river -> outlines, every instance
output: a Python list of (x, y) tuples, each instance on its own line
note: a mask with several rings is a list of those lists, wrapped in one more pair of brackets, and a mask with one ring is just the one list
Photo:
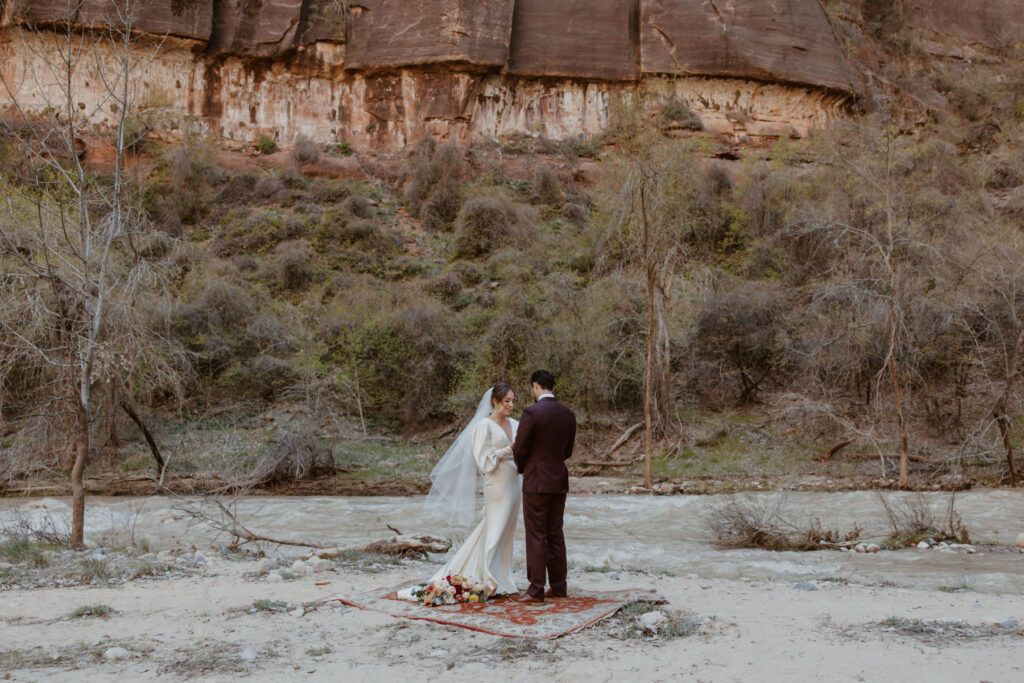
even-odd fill
[[(736, 497), (746, 502), (753, 499), (746, 495), (691, 496), (571, 495), (566, 506), (565, 530), (571, 568), (641, 569), (648, 572), (759, 580), (843, 579), (858, 583), (884, 583), (921, 588), (965, 585), (979, 592), (1024, 594), (1024, 555), (1011, 547), (1024, 528), (1024, 490), (973, 490), (957, 494), (955, 507), (977, 548), (977, 554), (937, 549), (888, 551), (871, 554), (836, 551), (806, 552), (774, 552), (744, 549), (724, 550), (714, 547), (706, 521), (715, 510)], [(343, 547), (358, 547), (370, 541), (389, 537), (388, 524), (407, 534), (429, 534), (461, 539), (468, 530), (453, 528), (423, 513), (421, 497), (250, 497), (237, 500), (238, 517), (253, 531), (271, 537), (306, 540)], [(90, 544), (123, 545), (133, 532), (136, 540), (146, 539), (154, 550), (179, 546), (218, 547), (209, 529), (189, 523), (173, 499), (162, 497), (134, 498), (91, 498), (87, 499), (86, 538)], [(817, 517), (824, 528), (846, 531), (856, 524), (866, 538), (883, 539), (889, 530), (885, 512), (875, 491), (762, 493), (756, 499), (766, 506), (782, 502), (784, 516), (800, 524)], [(0, 526), (9, 523), (17, 511), (36, 522), (49, 515), (64, 525), (71, 509), (67, 499), (0, 499)], [(923, 499), (941, 519), (949, 494), (943, 493), (884, 493), (895, 507)], [(515, 564), (523, 566), (522, 525)], [(283, 547), (279, 552), (293, 555), (301, 549)]]

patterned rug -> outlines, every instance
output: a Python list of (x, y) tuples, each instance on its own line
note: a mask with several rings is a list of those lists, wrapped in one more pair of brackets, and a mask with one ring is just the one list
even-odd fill
[(641, 602), (664, 603), (665, 599), (654, 593), (637, 589), (601, 592), (571, 590), (570, 598), (546, 601), (542, 604), (523, 605), (509, 598), (493, 598), (482, 604), (466, 603), (448, 606), (428, 607), (397, 597), (397, 592), (407, 585), (397, 587), (376, 589), (354, 596), (333, 596), (325, 602), (337, 601), (357, 608), (381, 612), (394, 617), (423, 620), (460, 627), (500, 636), (548, 639), (558, 637), (584, 628), (612, 615), (628, 602)]

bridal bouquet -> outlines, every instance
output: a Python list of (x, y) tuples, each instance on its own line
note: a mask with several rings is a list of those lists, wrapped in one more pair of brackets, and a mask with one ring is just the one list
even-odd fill
[(417, 598), (419, 602), (427, 606), (454, 605), (464, 603), (482, 603), (486, 599), (484, 586), (464, 577), (456, 575), (447, 577), (418, 588), (413, 591), (413, 595)]

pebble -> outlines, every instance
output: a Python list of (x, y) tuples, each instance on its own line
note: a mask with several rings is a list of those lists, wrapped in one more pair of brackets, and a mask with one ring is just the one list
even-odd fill
[(645, 631), (653, 633), (659, 627), (668, 623), (669, 619), (665, 613), (659, 610), (645, 613), (639, 616), (639, 622)]
[(867, 545), (865, 551), (869, 553), (876, 553), (881, 550), (880, 545), (873, 543)]
[(295, 560), (291, 567), (291, 571), (296, 574), (301, 575), (305, 574), (307, 566), (302, 560)]
[(863, 553), (867, 552), (867, 548), (866, 544), (862, 543), (859, 544), (858, 544), (854, 547), (854, 551), (859, 553)]
[(256, 568), (258, 572), (263, 573), (268, 572), (276, 568), (276, 561), (271, 558), (263, 558), (257, 562)]
[(921, 541), (917, 544), (917, 548), (922, 549), (927, 549), (931, 547), (927, 541)]
[(793, 589), (804, 591), (815, 591), (819, 589), (815, 584), (808, 582), (798, 582), (793, 585)]
[(305, 615), (305, 608), (301, 605), (289, 612), (290, 615), (297, 618), (301, 617)]
[(129, 653), (125, 648), (117, 647), (112, 647), (105, 650), (103, 654), (103, 658), (108, 661), (118, 661), (129, 657)]
[(250, 648), (245, 648), (241, 654), (241, 659), (247, 662), (253, 662), (257, 659), (258, 655), (254, 649)]
[(207, 561), (204, 555), (200, 551), (196, 551), (193, 560), (196, 564), (206, 564)]
[(283, 582), (283, 576), (279, 572), (275, 571), (270, 571), (266, 576), (265, 580), (272, 583)]
[(1016, 547), (1024, 549), (1024, 531), (1017, 536), (1016, 543)]
[(1012, 619), (1007, 619), (999, 623), (999, 626), (1006, 629), (1013, 630), (1019, 629), (1019, 624), (1016, 620), (1011, 618)]

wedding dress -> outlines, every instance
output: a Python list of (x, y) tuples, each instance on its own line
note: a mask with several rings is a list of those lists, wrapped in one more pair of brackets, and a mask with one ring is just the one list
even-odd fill
[[(515, 529), (520, 514), (521, 496), (521, 480), (512, 457), (511, 449), (519, 422), (509, 418), (512, 434), (511, 442), (505, 431), (490, 417), (476, 420), (467, 430), (471, 433), (470, 451), (477, 470), (483, 474), (483, 517), (458, 551), (430, 579), (431, 583), (449, 576), (461, 576), (485, 587), (485, 595), (515, 593), (517, 589), (512, 577), (511, 569)], [(399, 593), (399, 597), (414, 599), (409, 588)]]

